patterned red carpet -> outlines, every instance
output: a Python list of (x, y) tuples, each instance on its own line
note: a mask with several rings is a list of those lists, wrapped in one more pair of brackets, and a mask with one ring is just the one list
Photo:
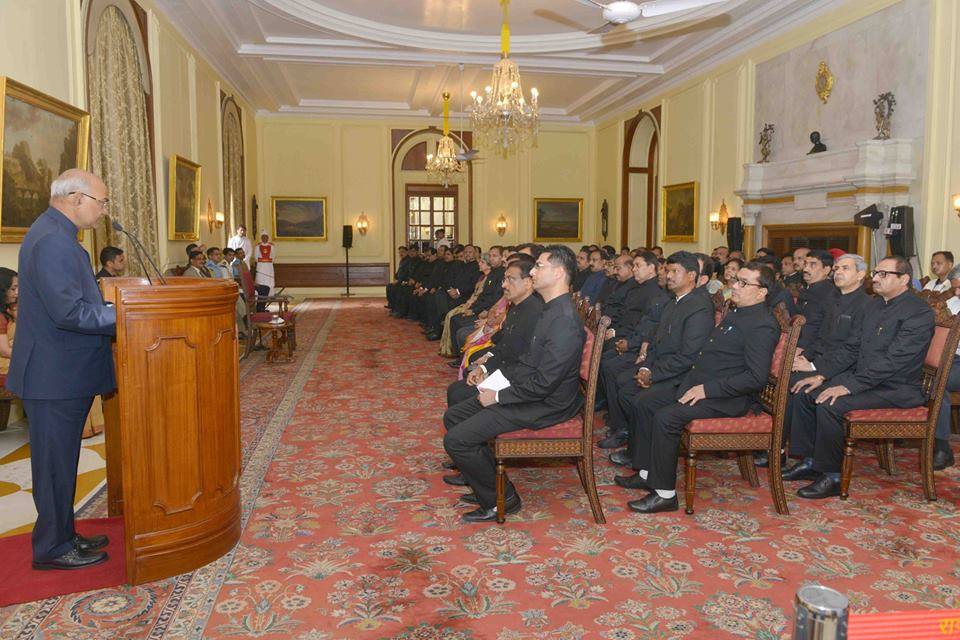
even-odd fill
[(242, 368), (245, 527), (239, 547), (219, 561), (187, 575), (139, 587), (108, 589), (0, 610), (0, 638), (256, 638), (443, 640), (742, 638), (769, 639), (789, 637), (793, 592), (805, 582), (823, 582), (848, 594), (857, 612), (960, 607), (960, 476), (956, 468), (938, 475), (939, 502), (922, 501), (914, 455), (900, 452), (898, 477), (881, 476), (867, 451), (858, 460), (850, 501), (792, 502), (789, 518), (775, 515), (765, 485), (754, 491), (740, 478), (733, 460), (707, 460), (702, 464), (697, 512), (640, 516), (624, 509), (634, 494), (612, 485), (613, 469), (599, 457), (600, 488), (609, 525), (595, 526), (572, 466), (512, 472), (525, 507), (503, 525), (460, 525), (456, 491), (441, 482), (443, 389), (455, 377), (409, 322), (388, 319), (379, 300), (309, 302), (298, 319), (299, 354), (290, 365), (266, 365), (260, 356)]

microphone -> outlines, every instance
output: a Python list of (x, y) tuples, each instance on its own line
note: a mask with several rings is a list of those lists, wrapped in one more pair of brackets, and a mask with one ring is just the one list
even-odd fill
[(134, 244), (136, 251), (138, 260), (150, 284), (153, 284), (150, 274), (146, 267), (143, 260), (144, 255), (157, 274), (162, 284), (166, 285), (165, 279), (162, 273), (153, 261), (137, 237), (125, 230), (121, 224), (116, 219), (111, 219), (111, 225), (113, 229), (126, 235)]

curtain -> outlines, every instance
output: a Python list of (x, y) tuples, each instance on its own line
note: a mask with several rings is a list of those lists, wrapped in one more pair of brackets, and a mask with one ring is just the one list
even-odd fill
[[(109, 6), (103, 12), (96, 30), (95, 45), (89, 66), (92, 170), (104, 180), (109, 192), (111, 218), (118, 220), (128, 231), (139, 238), (153, 259), (159, 263), (159, 251), (153, 174), (143, 78), (133, 33), (126, 19), (116, 7)], [(143, 275), (135, 256), (135, 250), (123, 235), (113, 231), (105, 220), (95, 231), (94, 245), (96, 252), (108, 245), (118, 246), (127, 253), (128, 275)]]
[(242, 133), (239, 108), (232, 99), (227, 99), (224, 104), (222, 122), (222, 152), (224, 184), (224, 209), (226, 224), (230, 225), (230, 233), (236, 225), (244, 221), (243, 158), (243, 148)]

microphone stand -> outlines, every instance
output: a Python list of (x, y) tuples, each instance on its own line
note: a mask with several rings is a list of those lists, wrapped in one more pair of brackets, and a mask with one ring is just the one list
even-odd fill
[(166, 285), (165, 279), (162, 273), (152, 259), (137, 237), (129, 232), (116, 220), (112, 220), (111, 225), (113, 229), (122, 233), (134, 243), (138, 260), (151, 286), (154, 284), (149, 272), (143, 260), (144, 255), (159, 277), (161, 284)]

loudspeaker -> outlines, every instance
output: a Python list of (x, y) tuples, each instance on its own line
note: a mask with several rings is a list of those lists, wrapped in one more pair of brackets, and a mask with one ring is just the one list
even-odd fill
[(352, 248), (353, 236), (353, 229), (352, 225), (343, 225), (342, 247), (347, 249)]
[(883, 218), (883, 214), (880, 212), (875, 204), (871, 204), (871, 205), (854, 215), (854, 219), (855, 223), (861, 226), (865, 226), (874, 230), (878, 229)]
[(913, 208), (908, 206), (891, 207), (888, 225), (885, 233), (890, 242), (891, 250), (893, 254), (908, 258), (915, 255), (913, 215)]
[(727, 240), (729, 251), (743, 251), (743, 231), (742, 218), (736, 217), (732, 217), (728, 219), (727, 226)]

